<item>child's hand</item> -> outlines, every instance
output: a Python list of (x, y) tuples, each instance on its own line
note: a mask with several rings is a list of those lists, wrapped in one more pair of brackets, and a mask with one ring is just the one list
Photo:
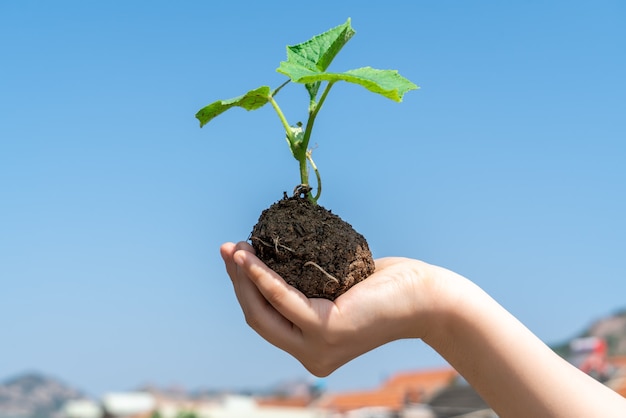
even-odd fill
[(352, 359), (368, 351), (395, 339), (424, 336), (427, 332), (430, 313), (434, 307), (433, 291), (437, 288), (432, 277), (437, 268), (417, 261), (403, 258), (384, 258), (376, 261), (376, 272), (368, 278), (354, 286), (334, 301), (323, 299), (308, 299), (266, 266), (254, 255), (254, 251), (249, 244), (242, 242), (238, 244), (228, 243), (221, 246), (221, 253), (234, 286), (236, 294), (248, 324), (266, 340), (296, 357), (310, 371), (317, 376), (325, 376)]

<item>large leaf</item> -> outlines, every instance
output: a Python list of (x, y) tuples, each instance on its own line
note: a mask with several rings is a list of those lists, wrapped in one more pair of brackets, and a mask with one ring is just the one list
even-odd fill
[(397, 70), (381, 70), (367, 67), (351, 70), (341, 73), (334, 73), (315, 70), (292, 62), (282, 62), (277, 71), (290, 77), (292, 81), (307, 84), (317, 83), (323, 81), (333, 82), (344, 81), (360, 85), (373, 92), (398, 102), (401, 102), (404, 94), (411, 90), (418, 89), (419, 87), (399, 74)]
[(270, 95), (270, 87), (266, 86), (262, 86), (243, 95), (227, 100), (219, 100), (214, 102), (199, 110), (195, 116), (200, 122), (200, 127), (204, 126), (214, 118), (232, 107), (240, 107), (249, 111), (257, 109), (268, 103)]

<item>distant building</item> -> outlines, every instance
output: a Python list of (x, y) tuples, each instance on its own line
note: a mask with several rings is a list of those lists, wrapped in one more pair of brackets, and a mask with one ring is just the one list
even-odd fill
[(100, 404), (92, 400), (84, 399), (80, 399), (78, 400), (71, 400), (66, 403), (62, 409), (61, 414), (63, 418), (103, 418), (104, 413)]
[(114, 393), (106, 394), (102, 399), (103, 418), (132, 418), (139, 415), (149, 413), (155, 410), (156, 404), (156, 400), (152, 394), (143, 392), (126, 392), (124, 393)]
[(258, 400), (251, 396), (233, 395), (224, 395), (211, 400), (171, 399), (148, 393), (138, 392), (114, 393), (105, 395), (100, 403), (88, 400), (67, 401), (61, 412), (61, 418), (150, 418), (155, 415), (164, 418), (176, 418), (182, 413), (192, 413), (198, 418), (327, 418), (328, 414), (310, 405), (310, 401), (303, 398), (268, 399)]
[(253, 397), (234, 395), (226, 395), (219, 402), (211, 405), (206, 405), (197, 409), (196, 411), (199, 418), (304, 418), (325, 418), (328, 416), (320, 410), (304, 405), (297, 404), (293, 405), (273, 404), (270, 402), (259, 402)]

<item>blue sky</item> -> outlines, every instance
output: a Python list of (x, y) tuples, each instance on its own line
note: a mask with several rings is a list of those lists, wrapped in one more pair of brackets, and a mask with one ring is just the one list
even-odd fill
[[(325, 186), (321, 204), (344, 218), (368, 239), (375, 257), (402, 255), (449, 267), (477, 282), (546, 342), (559, 342), (576, 334), (593, 320), (626, 306), (626, 80), (626, 7), (622, 1), (496, 2), (429, 1), (372, 3), (319, 1), (313, 4), (287, 2), (39, 1), (0, 2), (0, 371), (0, 379), (31, 369), (51, 374), (94, 394), (150, 383), (188, 387), (254, 388), (308, 375), (297, 361), (266, 343), (245, 325), (217, 251), (222, 242), (246, 239), (260, 212), (298, 182), (297, 165), (288, 152), (279, 121), (269, 107), (251, 113), (233, 109), (200, 130), (194, 112), (214, 100), (230, 98), (262, 85), (278, 86), (285, 79), (274, 71), (285, 55), (284, 48), (351, 19), (357, 33), (330, 67), (339, 71), (365, 66), (395, 69), (421, 87), (398, 104), (353, 85), (336, 85), (318, 118), (312, 142)], [(359, 358), (325, 379), (330, 390), (372, 387), (394, 372), (442, 365), (444, 361), (419, 341), (398, 341)], [(277, 98), (292, 123), (304, 117), (307, 95), (299, 85), (289, 85)]]

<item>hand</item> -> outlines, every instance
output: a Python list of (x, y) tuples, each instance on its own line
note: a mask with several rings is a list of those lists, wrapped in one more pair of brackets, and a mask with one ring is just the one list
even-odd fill
[(400, 258), (385, 258), (376, 260), (376, 271), (370, 277), (354, 286), (334, 301), (323, 299), (309, 299), (296, 289), (288, 284), (255, 256), (253, 248), (244, 241), (237, 244), (227, 243), (221, 246), (221, 254), (232, 282), (247, 323), (266, 340), (294, 356), (314, 375), (325, 376), (356, 357), (390, 341), (402, 338), (420, 338), (425, 336), (437, 299), (437, 268), (415, 260)]
[(561, 358), (486, 293), (472, 282), (448, 270), (414, 260), (402, 258), (385, 258), (376, 260), (376, 271), (370, 277), (354, 286), (334, 301), (307, 298), (260, 261), (248, 243), (222, 244), (221, 254), (248, 324), (269, 342), (293, 355), (315, 376), (325, 376), (352, 359), (383, 344), (399, 338), (421, 338), (447, 360), (478, 392), (500, 416), (521, 417), (534, 416), (551, 417), (594, 416), (611, 417), (626, 416), (626, 400), (611, 389), (591, 378)]

